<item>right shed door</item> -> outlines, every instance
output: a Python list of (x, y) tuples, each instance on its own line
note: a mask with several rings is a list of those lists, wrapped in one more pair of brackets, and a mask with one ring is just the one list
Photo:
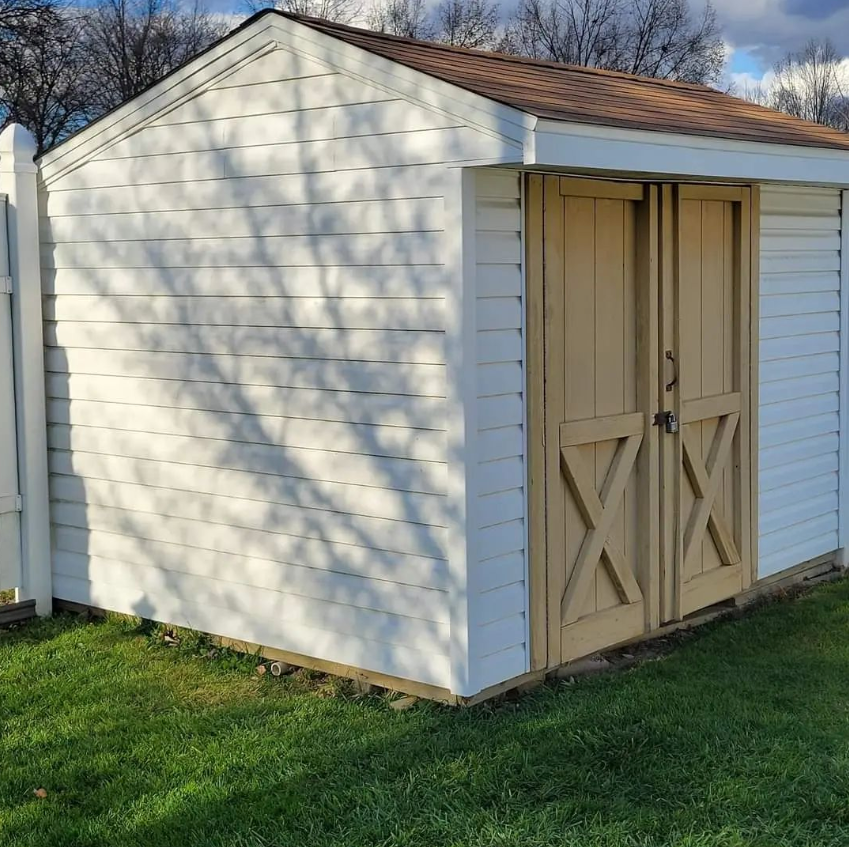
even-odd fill
[(662, 249), (661, 322), (660, 403), (675, 414), (677, 423), (662, 437), (662, 481), (663, 617), (671, 621), (739, 593), (751, 582), (752, 482), (750, 354), (751, 192), (747, 187), (678, 185), (663, 187), (661, 237)]

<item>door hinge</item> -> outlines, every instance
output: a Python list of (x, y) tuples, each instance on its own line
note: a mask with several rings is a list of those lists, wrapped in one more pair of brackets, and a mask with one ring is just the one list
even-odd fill
[(23, 508), (22, 498), (21, 495), (8, 495), (4, 496), (0, 496), (0, 515), (16, 512), (22, 512)]
[(0, 293), (11, 295), (13, 292), (13, 282), (11, 276), (0, 276)]
[(674, 412), (668, 410), (664, 410), (653, 415), (653, 426), (663, 426), (666, 432), (673, 434), (679, 432), (679, 423)]

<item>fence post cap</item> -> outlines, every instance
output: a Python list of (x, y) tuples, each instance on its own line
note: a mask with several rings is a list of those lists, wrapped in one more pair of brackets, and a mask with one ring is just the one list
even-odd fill
[(37, 145), (33, 136), (23, 125), (12, 123), (5, 127), (0, 134), (0, 171), (31, 171), (35, 169), (33, 162), (34, 157), (37, 151)]

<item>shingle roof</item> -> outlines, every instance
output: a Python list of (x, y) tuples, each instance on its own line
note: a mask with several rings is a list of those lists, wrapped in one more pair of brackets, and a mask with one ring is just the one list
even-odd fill
[(392, 36), (312, 18), (276, 12), (302, 24), (360, 48), (501, 103), (545, 119), (645, 130), (669, 132), (760, 142), (849, 150), (849, 134), (783, 114), (704, 86), (636, 76), (448, 46)]

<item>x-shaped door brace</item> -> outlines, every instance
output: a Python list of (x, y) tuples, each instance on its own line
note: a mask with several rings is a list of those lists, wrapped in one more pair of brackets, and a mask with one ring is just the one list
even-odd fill
[(561, 467), (577, 506), (587, 526), (587, 530), (561, 603), (561, 623), (566, 625), (578, 619), (599, 559), (604, 561), (608, 573), (622, 602), (628, 604), (640, 601), (642, 596), (639, 586), (621, 551), (610, 541), (609, 536), (636, 459), (642, 439), (642, 432), (621, 439), (600, 492), (597, 492), (586, 472), (579, 447), (575, 445), (561, 447)]
[(686, 570), (692, 553), (703, 539), (706, 526), (708, 527), (723, 565), (734, 565), (742, 562), (732, 534), (715, 508), (715, 502), (740, 416), (739, 411), (721, 417), (706, 464), (702, 464), (697, 451), (686, 431), (686, 427), (682, 427), (682, 442), (683, 464), (697, 499), (691, 512), (684, 535), (683, 544), (684, 565)]

